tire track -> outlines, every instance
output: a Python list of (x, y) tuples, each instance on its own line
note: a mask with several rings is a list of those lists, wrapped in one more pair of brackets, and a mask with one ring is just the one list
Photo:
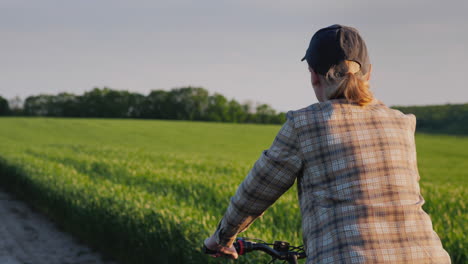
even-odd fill
[(93, 252), (88, 248), (78, 243), (69, 235), (58, 230), (48, 219), (34, 211), (22, 202), (14, 199), (8, 194), (0, 190), (0, 263), (5, 264), (116, 264), (109, 261), (103, 261), (99, 255)]

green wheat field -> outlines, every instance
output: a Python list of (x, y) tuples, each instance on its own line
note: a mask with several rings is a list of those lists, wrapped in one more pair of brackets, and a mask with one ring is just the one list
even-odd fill
[[(147, 120), (28, 118), (0, 118), (0, 185), (30, 203), (56, 221), (62, 227), (97, 249), (123, 263), (230, 263), (234, 261), (213, 259), (201, 253), (202, 240), (213, 232), (237, 187), (263, 150), (269, 147), (280, 127), (276, 125), (259, 125)], [(426, 202), (424, 209), (430, 214), (435, 228), (454, 263), (468, 263), (468, 216), (466, 207), (468, 163), (468, 137), (416, 134), (421, 188)], [(268, 241), (285, 240), (297, 245), (302, 244), (300, 216), (295, 187), (288, 192), (242, 235)], [(235, 263), (265, 263), (264, 253), (254, 253), (247, 257), (242, 257)]]

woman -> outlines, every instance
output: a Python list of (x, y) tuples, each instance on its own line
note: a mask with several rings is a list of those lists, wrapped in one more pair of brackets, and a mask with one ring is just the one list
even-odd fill
[(420, 194), (414, 135), (416, 119), (414, 115), (407, 115), (389, 108), (373, 97), (368, 85), (371, 69), (365, 43), (354, 28), (338, 25), (333, 25), (315, 32), (304, 58), (308, 63), (313, 88), (319, 102), (303, 109), (288, 112), (286, 121), (269, 149), (264, 152), (239, 187), (217, 229), (213, 235), (204, 241), (207, 248), (221, 252), (215, 256), (227, 255), (237, 259), (237, 254), (232, 244), (237, 235), (244, 230), (297, 181), (302, 220), (303, 237), (308, 263), (450, 263), (450, 259), (433, 229), (430, 218), (422, 209), (424, 200)]

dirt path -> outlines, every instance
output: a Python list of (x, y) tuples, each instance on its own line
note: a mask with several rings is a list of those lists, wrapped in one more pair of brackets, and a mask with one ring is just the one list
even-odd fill
[(58, 230), (48, 219), (34, 211), (24, 203), (15, 199), (10, 195), (0, 189), (0, 263), (3, 264), (116, 264), (109, 261), (103, 261), (99, 255), (93, 252), (85, 246), (79, 244), (69, 235)]

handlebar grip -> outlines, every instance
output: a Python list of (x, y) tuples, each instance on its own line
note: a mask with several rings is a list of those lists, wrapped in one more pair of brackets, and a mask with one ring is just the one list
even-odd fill
[(234, 246), (236, 250), (239, 255), (243, 255), (245, 252), (245, 244), (243, 239), (236, 239), (236, 242), (234, 242)]

